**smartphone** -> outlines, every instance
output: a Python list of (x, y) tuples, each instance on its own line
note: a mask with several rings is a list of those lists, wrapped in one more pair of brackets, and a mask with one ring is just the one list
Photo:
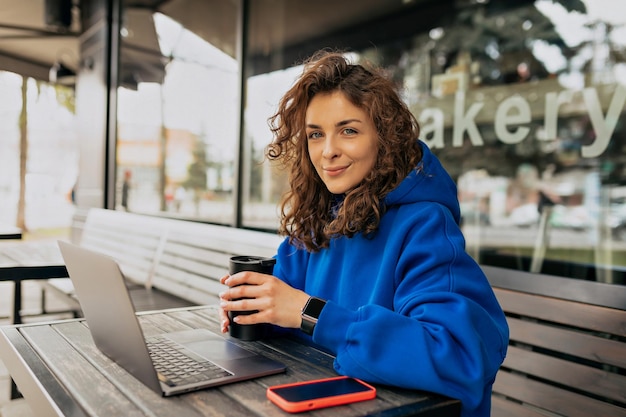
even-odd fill
[(354, 378), (343, 376), (315, 380), (272, 386), (267, 389), (267, 398), (282, 409), (290, 413), (294, 413), (372, 399), (376, 398), (376, 388), (360, 380)]

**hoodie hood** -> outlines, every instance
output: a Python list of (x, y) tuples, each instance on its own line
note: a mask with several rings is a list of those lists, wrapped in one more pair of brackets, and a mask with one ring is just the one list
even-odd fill
[(437, 157), (433, 154), (425, 143), (419, 141), (422, 149), (423, 155), (422, 159), (414, 170), (402, 181), (398, 187), (390, 192), (384, 199), (384, 204), (389, 208), (394, 206), (422, 202), (438, 203), (448, 208), (452, 214), (457, 224), (460, 224), (460, 210), (457, 193), (457, 188), (455, 183), (443, 167)]

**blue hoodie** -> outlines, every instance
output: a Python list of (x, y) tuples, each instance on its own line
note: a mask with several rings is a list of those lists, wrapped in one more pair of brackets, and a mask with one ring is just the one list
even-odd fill
[(491, 405), (491, 388), (497, 371), (505, 356), (508, 343), (508, 327), (503, 313), (485, 276), (478, 265), (465, 251), (465, 241), (459, 226), (460, 214), (456, 186), (435, 156), (421, 143), (424, 154), (418, 170), (414, 171), (384, 199), (387, 208), (376, 234), (368, 237), (358, 234), (352, 238), (341, 237), (331, 240), (329, 248), (313, 253), (291, 246), (286, 239), (279, 247), (274, 275), (296, 288), (327, 301), (312, 335), (313, 342), (335, 355), (334, 367), (337, 372), (372, 382), (438, 393), (462, 400), (462, 416), (489, 417)]

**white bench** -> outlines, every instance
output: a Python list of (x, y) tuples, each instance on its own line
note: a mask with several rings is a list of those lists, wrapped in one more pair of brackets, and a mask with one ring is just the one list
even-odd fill
[[(272, 233), (151, 216), (104, 209), (89, 209), (79, 243), (83, 247), (107, 254), (117, 260), (124, 275), (131, 285), (140, 286), (148, 291), (163, 293), (195, 305), (209, 304), (217, 301), (219, 292), (225, 287), (218, 280), (228, 272), (229, 257), (240, 255), (249, 255), (270, 257), (274, 255), (283, 238)], [(68, 303), (78, 305), (69, 277), (48, 280), (45, 286), (66, 298)]]

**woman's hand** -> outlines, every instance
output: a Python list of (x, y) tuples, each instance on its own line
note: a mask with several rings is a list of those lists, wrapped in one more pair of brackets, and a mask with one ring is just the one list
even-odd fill
[(299, 328), (301, 324), (301, 312), (310, 296), (304, 292), (293, 288), (274, 276), (250, 271), (244, 271), (222, 277), (220, 282), (230, 287), (220, 294), (220, 317), (222, 325), (222, 332), (227, 332), (230, 324), (228, 311), (258, 311), (249, 315), (238, 315), (235, 319), (238, 324), (268, 323), (288, 328)]

